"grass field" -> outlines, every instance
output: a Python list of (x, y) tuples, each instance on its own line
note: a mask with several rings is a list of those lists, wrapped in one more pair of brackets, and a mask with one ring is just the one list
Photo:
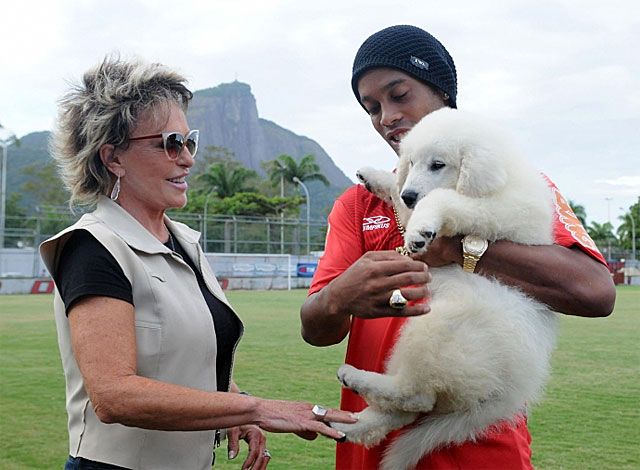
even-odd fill
[[(530, 420), (535, 466), (541, 469), (640, 469), (640, 287), (619, 287), (615, 313), (610, 318), (595, 320), (563, 317), (561, 338), (554, 359), (554, 371), (544, 402), (533, 410)], [(47, 295), (0, 296), (0, 469), (61, 469), (67, 454), (66, 417), (64, 406), (64, 381), (57, 349), (55, 328), (51, 311), (52, 296)], [(336, 407), (338, 402), (339, 388), (334, 372), (342, 362), (344, 345), (327, 348), (313, 348), (302, 342), (299, 333), (298, 309), (306, 294), (302, 291), (270, 291), (260, 292), (232, 291), (227, 294), (245, 322), (246, 332), (238, 352), (235, 377), (238, 384), (255, 395), (286, 399), (306, 400)], [(333, 466), (334, 443), (326, 438), (308, 442), (292, 436), (270, 434), (269, 447), (274, 457), (270, 469), (327, 469)], [(227, 463), (223, 448), (218, 451), (218, 468), (239, 468), (244, 454), (232, 463)]]

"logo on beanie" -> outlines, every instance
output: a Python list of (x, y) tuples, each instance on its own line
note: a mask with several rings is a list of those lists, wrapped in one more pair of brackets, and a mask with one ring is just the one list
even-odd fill
[(411, 56), (410, 61), (413, 65), (417, 67), (422, 69), (427, 70), (429, 69), (429, 65), (428, 62), (414, 56)]

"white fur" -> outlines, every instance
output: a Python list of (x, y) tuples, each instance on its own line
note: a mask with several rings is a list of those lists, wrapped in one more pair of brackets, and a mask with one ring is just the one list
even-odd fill
[[(365, 371), (344, 364), (337, 372), (343, 384), (363, 396), (370, 406), (359, 414), (359, 421), (352, 425), (333, 423), (334, 427), (345, 432), (348, 440), (368, 446), (376, 445), (391, 431), (413, 422), (422, 413), (429, 413), (394, 442), (386, 452), (381, 468), (391, 470), (411, 468), (426, 454), (440, 447), (476, 439), (498, 422), (511, 420), (539, 398), (549, 371), (549, 363), (556, 336), (556, 315), (544, 305), (528, 297), (517, 289), (480, 275), (464, 272), (457, 264), (431, 269), (431, 313), (407, 320), (383, 374)], [(360, 170), (358, 175), (368, 189), (396, 206), (403, 222), (408, 220), (405, 247), (414, 252), (425, 251), (434, 237), (473, 233), (492, 241), (504, 239), (522, 244), (543, 245), (552, 243), (552, 217), (551, 194), (542, 176), (526, 163), (499, 132), (476, 117), (448, 108), (427, 115), (402, 141), (396, 184), (390, 173), (371, 169)], [(400, 195), (408, 191), (416, 193), (418, 201), (413, 212), (402, 203)], [(445, 164), (436, 171), (434, 162)]]

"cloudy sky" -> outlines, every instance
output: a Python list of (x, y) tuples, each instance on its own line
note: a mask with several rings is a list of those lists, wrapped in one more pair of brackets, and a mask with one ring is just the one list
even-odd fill
[(366, 165), (391, 169), (396, 157), (371, 128), (370, 122), (352, 95), (349, 83), (353, 56), (364, 39), (379, 29), (394, 24), (414, 24), (431, 32), (445, 44), (457, 64), (459, 79), (458, 108), (481, 114), (505, 127), (535, 164), (558, 184), (565, 197), (586, 206), (589, 221), (618, 223), (619, 207), (627, 208), (640, 197), (640, 4), (634, 0), (569, 0), (417, 1), (413, 2), (324, 0), (313, 2), (298, 0), (185, 0), (169, 2), (161, 0), (60, 0), (56, 1), (4, 0), (0, 4), (3, 19), (0, 36), (3, 49), (0, 64), (0, 123), (20, 135), (53, 128), (56, 102), (68, 85), (110, 51), (136, 55), (177, 68), (189, 78), (192, 89), (206, 88), (237, 79), (250, 85), (257, 101), (260, 116), (320, 143), (346, 175), (353, 179), (357, 168)]

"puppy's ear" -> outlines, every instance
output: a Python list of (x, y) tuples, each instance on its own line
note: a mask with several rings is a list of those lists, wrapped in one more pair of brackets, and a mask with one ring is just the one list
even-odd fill
[(456, 191), (461, 194), (471, 197), (484, 197), (493, 194), (505, 186), (508, 175), (503, 161), (493, 152), (489, 149), (483, 148), (462, 149), (462, 156), (459, 176), (456, 187)]
[(411, 167), (410, 162), (410, 156), (405, 154), (401, 154), (398, 163), (396, 173), (397, 181), (397, 185), (398, 191), (401, 191), (405, 183), (409, 173)]

